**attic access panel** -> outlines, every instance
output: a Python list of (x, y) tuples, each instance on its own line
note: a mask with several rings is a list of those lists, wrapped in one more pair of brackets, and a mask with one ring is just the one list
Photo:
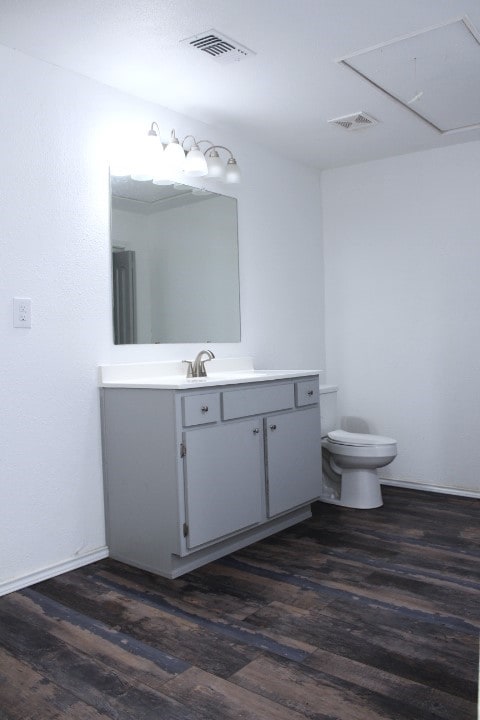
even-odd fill
[(468, 19), (464, 17), (441, 26), (431, 28), (361, 51), (340, 59), (339, 61), (428, 123), (443, 134), (468, 130), (480, 127), (480, 35)]

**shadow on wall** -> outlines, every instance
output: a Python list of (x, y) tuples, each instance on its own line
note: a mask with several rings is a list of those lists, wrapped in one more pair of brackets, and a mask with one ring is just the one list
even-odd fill
[(342, 416), (340, 425), (341, 429), (349, 432), (369, 434), (373, 432), (366, 420), (362, 418), (353, 416)]

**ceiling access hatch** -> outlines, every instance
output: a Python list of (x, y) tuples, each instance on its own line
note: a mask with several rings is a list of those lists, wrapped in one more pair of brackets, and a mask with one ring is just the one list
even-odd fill
[(480, 127), (480, 35), (466, 16), (443, 25), (430, 28), (387, 42), (342, 58), (337, 61), (351, 69), (374, 86), (425, 121), (442, 134), (471, 130)]

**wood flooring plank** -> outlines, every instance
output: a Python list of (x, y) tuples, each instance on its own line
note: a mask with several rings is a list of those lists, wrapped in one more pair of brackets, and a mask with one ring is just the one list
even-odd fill
[[(234, 675), (230, 680), (275, 702), (311, 718), (323, 717), (354, 718), (358, 720), (419, 720), (419, 708), (421, 712), (421, 720), (449, 720), (453, 717), (474, 718), (475, 705), (399, 678), (383, 675), (383, 683), (378, 682), (378, 673), (372, 673), (369, 668), (363, 668), (363, 674), (372, 678), (370, 685), (363, 680), (359, 683), (355, 682), (355, 674), (351, 677), (340, 677), (334, 674), (335, 663), (322, 666), (321, 662), (298, 665), (274, 658), (258, 658)], [(329, 661), (335, 657), (329, 653)]]
[(166, 611), (147, 602), (140, 598), (134, 598), (126, 592), (96, 585), (78, 574), (67, 574), (36, 586), (37, 591), (107, 624), (111, 623), (116, 629), (190, 664), (195, 665), (223, 677), (227, 677), (254, 658), (260, 650), (258, 647), (242, 643), (221, 635), (193, 621)]
[[(282, 571), (306, 578), (311, 582), (316, 582), (321, 592), (352, 593), (399, 607), (434, 614), (443, 614), (446, 622), (450, 619), (466, 620), (476, 628), (480, 627), (480, 522), (475, 527), (475, 553), (463, 554), (464, 541), (459, 537), (461, 523), (454, 543), (441, 548), (422, 545), (412, 546), (408, 540), (403, 542), (379, 540), (372, 535), (364, 536), (357, 529), (363, 524), (377, 529), (378, 521), (360, 520), (371, 515), (371, 511), (354, 511), (346, 528), (340, 527), (335, 514), (348, 510), (334, 506), (324, 506), (327, 510), (318, 510), (314, 520), (308, 520), (254, 545), (247, 547), (219, 563), (237, 562), (246, 567), (253, 564), (267, 571), (273, 569), (280, 575)], [(389, 533), (395, 532), (396, 528), (390, 517)], [(444, 525), (434, 516), (437, 529)], [(480, 510), (480, 503), (473, 501), (477, 509)], [(428, 568), (423, 567), (426, 557)]]
[(376, 556), (370, 545), (365, 546), (363, 553), (358, 553), (354, 555), (331, 545), (327, 547), (321, 546), (319, 542), (309, 537), (302, 538), (287, 536), (278, 536), (278, 543), (285, 548), (285, 552), (293, 556), (296, 551), (297, 556), (312, 555), (312, 564), (319, 569), (343, 564), (381, 570), (389, 570), (413, 577), (423, 577), (429, 580), (439, 580), (448, 585), (463, 587), (480, 590), (480, 570), (478, 566), (478, 557), (468, 558), (468, 563), (458, 561), (464, 560), (464, 556), (460, 557), (456, 554), (424, 548), (420, 554), (417, 548), (408, 548), (395, 544), (394, 551), (391, 558), (380, 558)]
[(273, 579), (267, 574), (253, 573), (251, 567), (237, 561), (235, 555), (210, 565), (203, 569), (203, 575), (207, 583), (212, 577), (213, 581), (224, 582), (230, 585), (238, 585), (258, 599), (257, 605), (244, 618), (273, 601), (290, 603), (298, 607), (308, 608), (312, 606), (319, 607), (332, 602), (332, 598), (319, 596), (318, 592), (311, 590), (305, 586), (294, 586), (288, 580), (287, 576), (284, 581), (279, 575)]
[[(207, 588), (207, 597), (201, 604), (196, 602), (191, 606), (189, 593), (185, 593), (180, 586), (175, 592), (170, 591), (166, 596), (161, 587), (147, 585), (154, 595), (165, 597), (174, 600), (178, 606), (209, 618), (228, 617), (233, 621), (242, 620), (265, 605), (274, 600), (282, 600), (307, 607), (313, 604), (318, 607), (322, 600), (317, 593), (309, 591), (301, 587), (296, 588), (287, 582), (283, 583), (277, 578), (273, 580), (267, 576), (253, 575), (248, 568), (244, 571), (228, 563), (227, 570), (222, 562), (208, 564), (188, 576), (196, 575), (192, 582), (198, 581), (203, 587)], [(247, 603), (243, 603), (241, 612), (230, 613), (227, 609), (222, 609), (220, 604), (210, 605), (208, 601), (208, 597), (215, 592), (220, 600), (226, 593), (234, 593), (236, 589), (251, 600)], [(90, 572), (90, 578), (112, 580), (129, 585), (131, 577), (128, 571), (119, 573), (115, 568), (113, 573), (105, 567), (96, 572)], [(130, 586), (138, 588), (146, 587), (141, 578), (134, 576), (134, 583)], [(331, 602), (331, 598), (324, 598), (323, 603)]]
[(73, 694), (53, 683), (26, 663), (21, 661), (0, 646), (0, 720), (110, 720), (113, 716), (98, 711)]
[[(196, 651), (196, 658), (202, 651), (201, 660), (205, 658), (205, 646), (201, 652), (202, 645), (208, 642), (211, 647), (209, 655), (212, 660), (217, 656), (224, 660), (227, 652), (231, 655), (234, 648), (241, 666), (259, 652), (264, 650), (300, 661), (316, 648), (303, 641), (293, 638), (282, 638), (278, 633), (260, 632), (237, 623), (229, 622), (215, 614), (208, 617), (185, 610), (180, 599), (174, 605), (152, 591), (137, 590), (125, 583), (121, 584), (102, 578), (87, 581), (80, 579), (77, 574), (74, 579), (76, 585), (84, 588), (84, 595), (93, 591), (98, 595), (108, 591), (110, 597), (117, 603), (126, 598), (125, 607), (128, 611), (130, 619), (137, 621), (129, 628), (132, 633), (140, 627), (145, 628), (147, 622), (152, 624), (151, 636), (158, 635), (157, 623), (161, 622), (164, 629), (162, 640), (176, 627), (180, 628), (182, 644), (191, 644), (195, 640), (192, 649)], [(175, 637), (176, 649), (184, 650)], [(228, 675), (235, 671), (229, 667)]]
[[(383, 531), (379, 523), (367, 523), (358, 519), (337, 523), (328, 510), (322, 515), (317, 516), (315, 523), (311, 520), (296, 525), (261, 541), (267, 553), (281, 545), (289, 556), (289, 549), (305, 546), (306, 551), (314, 549), (320, 554), (314, 558), (320, 564), (326, 556), (370, 560), (379, 563), (406, 565), (419, 569), (426, 563), (426, 570), (430, 564), (432, 570), (444, 572), (447, 566), (454, 579), (457, 574), (457, 566), (466, 571), (478, 582), (480, 578), (480, 571), (478, 565), (478, 554), (480, 547), (480, 515), (479, 526), (475, 525), (475, 542), (472, 550), (466, 550), (461, 535), (468, 531), (463, 528), (447, 543), (429, 545), (422, 537), (423, 531), (417, 528), (414, 533), (407, 534), (392, 521)], [(237, 551), (241, 554), (257, 550), (259, 543)]]
[(326, 556), (369, 563), (377, 563), (378, 567), (400, 565), (414, 567), (418, 573), (423, 569), (440, 574), (446, 573), (454, 581), (457, 577), (480, 582), (480, 571), (478, 563), (480, 544), (471, 552), (466, 553), (459, 550), (462, 541), (456, 537), (456, 544), (445, 547), (429, 546), (421, 541), (414, 543), (403, 535), (382, 535), (372, 530), (364, 531), (355, 524), (343, 528), (323, 520), (313, 528), (307, 527), (302, 523), (236, 553), (238, 557), (253, 558), (259, 556), (259, 548), (262, 548), (262, 557), (281, 555), (282, 548), (289, 555), (288, 544), (297, 549), (297, 557), (303, 557), (298, 552), (303, 546), (306, 554), (310, 551), (319, 566), (326, 561)]
[(259, 608), (264, 602), (262, 598), (257, 598), (247, 589), (243, 588), (241, 584), (231, 580), (225, 573), (215, 583), (215, 577), (210, 578), (207, 569), (216, 565), (213, 563), (174, 580), (167, 579), (112, 560), (107, 559), (80, 570), (88, 577), (95, 575), (100, 577), (105, 573), (107, 577), (120, 580), (128, 580), (147, 590), (152, 590), (166, 598), (173, 599), (180, 597), (185, 604), (200, 611), (217, 612), (234, 619), (241, 620)]
[(173, 720), (199, 720), (199, 716), (173, 699), (145, 686), (140, 688), (118, 673), (112, 671), (88, 656), (67, 645), (40, 627), (31, 625), (25, 620), (9, 612), (4, 603), (0, 611), (0, 644), (9, 652), (53, 683), (78, 699), (84, 701), (99, 713), (120, 720), (156, 720), (163, 715)]
[(361, 563), (348, 560), (325, 560), (319, 565), (313, 559), (313, 551), (304, 553), (303, 560), (291, 560), (283, 545), (276, 553), (266, 554), (257, 549), (256, 554), (237, 554), (218, 563), (253, 573), (259, 573), (282, 580), (285, 584), (298, 585), (317, 593), (318, 601), (326, 605), (335, 598), (354, 594), (376, 604), (390, 605), (394, 608), (401, 608), (432, 614), (443, 615), (445, 623), (459, 621), (472, 625), (473, 631), (480, 626), (480, 585), (460, 586), (451, 580), (447, 582), (440, 577), (430, 578), (417, 573), (414, 577), (409, 571), (399, 572), (393, 568), (377, 569)]
[(426, 714), (430, 713), (443, 720), (450, 720), (455, 717), (464, 720), (475, 719), (476, 704), (465, 700), (457, 696), (453, 696), (440, 689), (435, 689), (414, 680), (407, 679), (387, 672), (323, 650), (318, 650), (301, 665), (314, 668), (351, 684), (371, 690), (394, 701), (409, 707), (404, 712), (411, 713), (416, 720), (420, 717), (424, 720)]
[(408, 622), (391, 614), (366, 612), (352, 604), (342, 608), (334, 604), (316, 611), (296, 608), (279, 603), (273, 603), (245, 620), (256, 627), (268, 626), (286, 635), (295, 634), (322, 649), (427, 685), (471, 701), (476, 699), (478, 638), (440, 629), (436, 632), (432, 632), (432, 626), (416, 622)]
[(215, 610), (196, 607), (194, 613), (190, 605), (184, 602), (182, 596), (176, 597), (174, 603), (166, 602), (162, 594), (151, 590), (146, 593), (144, 588), (135, 583), (122, 579), (121, 583), (114, 575), (113, 582), (109, 573), (104, 572), (100, 575), (91, 576), (92, 580), (100, 584), (105, 583), (107, 587), (113, 587), (120, 592), (125, 592), (141, 599), (155, 607), (165, 608), (176, 615), (180, 615), (195, 624), (209, 628), (223, 637), (231, 638), (239, 642), (266, 651), (300, 661), (309, 654), (315, 651), (316, 647), (292, 637), (286, 637), (270, 632), (267, 627), (261, 634), (248, 629), (241, 623), (229, 619), (225, 614)]
[(129, 636), (95, 622), (66, 608), (61, 604), (46, 598), (33, 590), (28, 589), (4, 599), (3, 605), (10, 613), (36, 627), (40, 627), (49, 634), (123, 676), (159, 690), (164, 682), (190, 666), (186, 663), (180, 662), (157, 651), (149, 645), (135, 641)]
[[(174, 697), (179, 698), (186, 704), (199, 708), (210, 720), (276, 720), (305, 720), (305, 715), (292, 710), (226, 680), (205, 672), (197, 668), (191, 668), (179, 677), (167, 683), (165, 687), (165, 692), (171, 692)], [(332, 720), (326, 716), (318, 715), (316, 720)]]
[[(374, 523), (368, 524), (359, 521), (354, 530), (350, 529), (342, 532), (342, 526), (329, 523), (319, 523), (313, 528), (302, 528), (303, 536), (307, 536), (320, 542), (326, 547), (341, 550), (349, 550), (353, 553), (365, 551), (379, 557), (394, 558), (408, 553), (414, 556), (421, 547), (420, 563), (424, 552), (429, 553), (443, 562), (443, 558), (450, 558), (466, 565), (475, 571), (478, 554), (478, 541), (474, 537), (467, 543), (460, 538), (460, 532), (449, 540), (442, 535), (440, 528), (435, 537), (428, 536), (422, 529), (414, 528), (407, 533), (403, 528), (390, 525), (384, 531)], [(470, 528), (469, 532), (474, 536), (474, 528)]]

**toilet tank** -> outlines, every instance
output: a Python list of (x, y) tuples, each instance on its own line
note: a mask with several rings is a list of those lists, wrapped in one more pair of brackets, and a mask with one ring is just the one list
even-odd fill
[(320, 385), (320, 404), (321, 426), (321, 431), (322, 437), (326, 436), (328, 432), (339, 428), (337, 412), (337, 398), (338, 386), (334, 385)]

